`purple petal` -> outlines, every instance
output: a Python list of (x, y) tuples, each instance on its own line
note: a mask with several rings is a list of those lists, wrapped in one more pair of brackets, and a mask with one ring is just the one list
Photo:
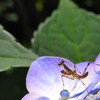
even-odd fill
[(97, 82), (99, 83), (95, 85), (92, 89), (90, 93), (93, 94), (97, 93), (100, 89), (100, 82)]
[[(31, 92), (43, 95), (44, 96), (49, 97), (53, 100), (55, 100), (59, 98), (60, 98), (60, 92), (61, 92), (63, 88), (63, 84), (61, 79), (61, 75), (62, 75), (60, 71), (64, 68), (60, 66), (58, 66), (58, 63), (63, 60), (65, 61), (65, 64), (69, 67), (70, 65), (70, 69), (72, 69), (73, 71), (74, 65), (74, 64), (68, 60), (64, 58), (58, 57), (52, 57), (48, 56), (50, 57), (41, 57), (37, 59), (37, 60), (32, 63), (27, 75), (26, 82), (27, 88), (29, 92)], [(76, 82), (75, 80), (67, 79), (69, 78), (64, 78), (64, 80), (65, 88), (70, 92), (73, 88), (75, 86)], [(69, 85), (70, 83), (70, 87)]]
[[(96, 73), (100, 75), (100, 54), (99, 54), (96, 59), (95, 62), (95, 68), (94, 66)], [(96, 65), (97, 64), (99, 65)]]
[(33, 93), (30, 93), (26, 95), (20, 100), (51, 100), (49, 98), (38, 95)]
[(100, 64), (100, 54), (98, 54), (98, 56), (96, 58), (95, 63)]
[(88, 62), (82, 62), (84, 63), (80, 63), (76, 65), (77, 69), (78, 69), (77, 72), (79, 75), (83, 75), (83, 73), (86, 67), (87, 67), (87, 69), (85, 73), (88, 72), (88, 76), (82, 79), (80, 79), (80, 80), (77, 84), (76, 88), (72, 91), (71, 95), (74, 95), (75, 93), (75, 95), (79, 93), (83, 93), (80, 95), (79, 95), (78, 99), (80, 99), (84, 98), (88, 95), (91, 90), (92, 92), (93, 87), (99, 82), (100, 78), (100, 76), (96, 74), (94, 68), (95, 66), (92, 62), (88, 67), (86, 66), (90, 63)]
[(26, 95), (20, 100), (37, 100), (40, 96), (41, 95), (37, 95), (33, 93), (30, 93)]
[[(27, 91), (28, 89), (29, 93), (33, 93), (41, 95), (45, 97), (47, 97), (51, 100), (58, 100), (60, 97), (60, 92), (64, 89), (62, 88), (66, 89), (69, 92), (71, 97), (76, 97), (72, 100), (81, 99), (82, 99), (86, 97), (92, 90), (96, 89), (96, 87), (95, 87), (100, 80), (100, 75), (99, 75), (95, 72), (99, 70), (100, 69), (96, 67), (98, 66), (94, 64), (93, 63), (89, 64), (89, 62), (85, 62), (77, 64), (76, 67), (76, 73), (79, 75), (83, 75), (83, 73), (86, 67), (87, 67), (86, 71), (84, 74), (87, 72), (88, 72), (88, 75), (85, 77), (81, 79), (74, 78), (76, 79), (72, 80), (68, 78), (63, 78), (63, 82), (62, 83), (61, 75), (62, 75), (61, 71), (66, 69), (63, 68), (63, 66), (60, 66), (57, 64), (63, 60), (66, 62), (64, 62), (67, 66), (69, 68), (73, 71), (75, 71), (74, 66), (74, 64), (70, 61), (64, 58), (59, 57), (43, 56), (45, 57), (41, 57), (34, 61), (31, 65), (27, 75), (26, 81)], [(99, 63), (99, 60), (100, 56), (98, 56), (95, 62), (95, 63)], [(71, 75), (67, 76), (70, 77), (71, 77)], [(64, 87), (63, 88), (63, 83), (64, 83)], [(89, 65), (87, 68), (88, 63)]]

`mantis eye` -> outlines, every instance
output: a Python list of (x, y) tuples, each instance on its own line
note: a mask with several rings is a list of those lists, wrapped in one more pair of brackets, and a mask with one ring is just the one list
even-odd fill
[(64, 98), (65, 98), (69, 97), (70, 93), (66, 90), (64, 90), (60, 92), (60, 96)]

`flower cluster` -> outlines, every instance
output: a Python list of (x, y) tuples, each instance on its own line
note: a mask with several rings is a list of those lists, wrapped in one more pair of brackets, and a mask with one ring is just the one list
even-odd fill
[(75, 65), (70, 61), (67, 59), (61, 57), (45, 56), (41, 57), (34, 61), (32, 63), (29, 69), (26, 79), (26, 86), (29, 93), (22, 98), (22, 100), (68, 100), (85, 100), (83, 99), (90, 100), (87, 98), (91, 97), (87, 95), (98, 93), (97, 92), (99, 89), (100, 91), (100, 54), (99, 54), (94, 62), (85, 62), (79, 63)]

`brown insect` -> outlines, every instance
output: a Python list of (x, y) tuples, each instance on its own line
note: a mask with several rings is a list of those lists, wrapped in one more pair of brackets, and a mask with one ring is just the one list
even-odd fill
[[(74, 80), (75, 78), (80, 80), (87, 77), (88, 76), (88, 72), (86, 72), (87, 69), (91, 62), (89, 62), (84, 70), (84, 72), (82, 73), (77, 69), (75, 65), (74, 66), (74, 71), (73, 71), (69, 68), (68, 68), (66, 64), (63, 63), (66, 61), (63, 60), (57, 64), (60, 66), (63, 66), (64, 68), (64, 70), (61, 70), (62, 76), (61, 75), (63, 86), (64, 88), (64, 84), (63, 77), (64, 77)], [(79, 73), (83, 74), (81, 75), (77, 74), (76, 69), (80, 72)], [(81, 81), (85, 87), (86, 87), (84, 83)], [(71, 77), (67, 75), (69, 75), (73, 76)]]
[[(84, 86), (86, 87), (86, 86), (82, 81), (81, 79), (83, 79), (87, 77), (89, 73), (87, 72), (86, 71), (88, 67), (90, 64), (94, 64), (98, 66), (100, 66), (100, 65), (95, 63), (96, 62), (88, 62), (88, 63), (85, 69), (84, 68), (84, 72), (82, 73), (77, 69), (75, 65), (74, 66), (74, 71), (73, 71), (69, 68), (68, 67), (65, 63), (65, 61), (63, 60), (57, 64), (60, 66), (63, 66), (64, 68), (64, 70), (61, 70), (62, 75), (61, 75), (63, 86), (63, 91), (64, 89), (64, 82), (63, 77), (68, 78), (74, 80), (75, 78), (81, 81)], [(81, 75), (77, 74), (76, 70), (76, 68), (78, 72), (82, 74)], [(87, 89), (86, 89), (88, 93), (89, 93)], [(71, 75), (73, 77), (70, 77)], [(75, 85), (74, 89), (76, 87)], [(70, 76), (68, 76), (69, 74)]]

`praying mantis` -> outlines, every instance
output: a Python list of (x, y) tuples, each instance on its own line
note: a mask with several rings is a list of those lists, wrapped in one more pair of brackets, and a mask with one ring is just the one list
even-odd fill
[[(68, 78), (72, 80), (76, 79), (75, 78), (79, 80), (83, 79), (87, 77), (89, 73), (87, 70), (88, 66), (92, 63), (95, 64), (94, 62), (88, 62), (88, 63), (83, 72), (82, 74), (79, 70), (78, 70), (74, 64), (74, 70), (72, 70), (69, 68), (68, 67), (65, 63), (65, 61), (63, 60), (59, 62), (58, 65), (59, 66), (63, 66), (64, 70), (61, 70), (62, 75), (61, 75), (63, 86), (64, 88), (64, 82), (63, 77)], [(81, 75), (78, 74), (76, 70), (76, 68), (79, 72), (80, 73), (81, 73)], [(84, 86), (86, 87), (84, 83), (81, 81)], [(99, 64), (96, 64), (96, 65), (100, 66)], [(88, 91), (88, 90), (87, 89), (87, 91)]]

